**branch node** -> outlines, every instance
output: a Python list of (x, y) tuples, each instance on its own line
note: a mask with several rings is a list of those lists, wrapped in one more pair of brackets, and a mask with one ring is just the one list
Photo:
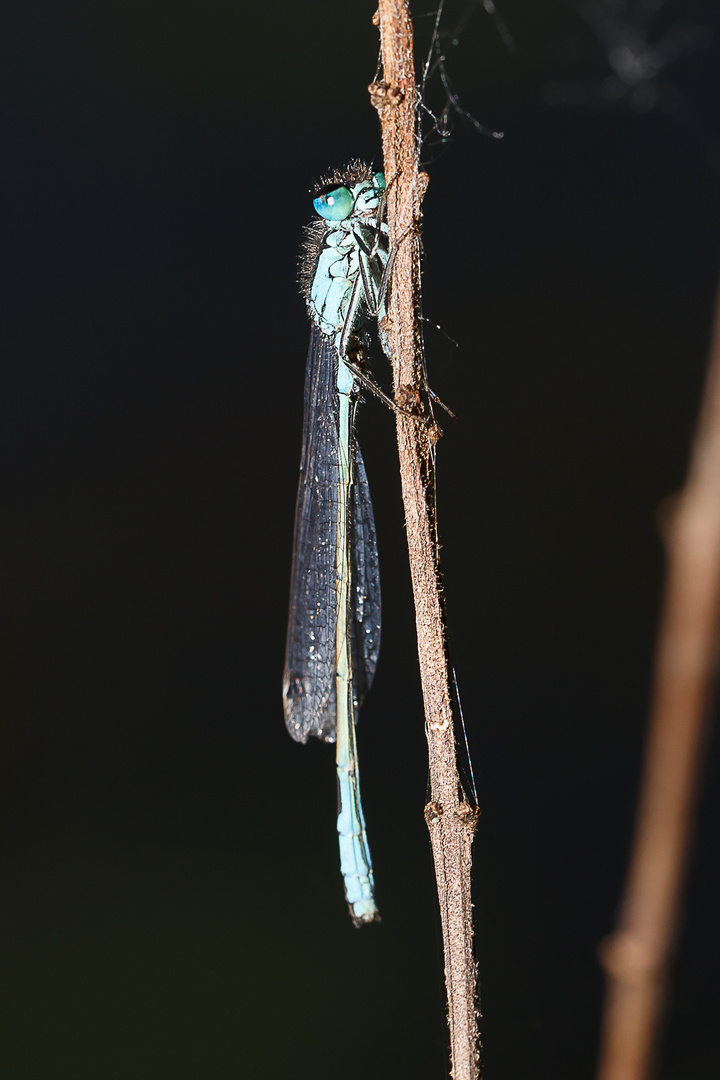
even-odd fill
[(403, 90), (399, 87), (386, 82), (377, 82), (369, 84), (368, 89), (372, 106), (379, 111), (389, 106), (398, 106), (404, 99), (405, 95)]
[(637, 934), (627, 931), (618, 931), (604, 938), (598, 948), (599, 961), (608, 976), (627, 985), (642, 985), (649, 981), (658, 982), (663, 974), (664, 965), (660, 962), (656, 949), (639, 938)]
[(471, 833), (474, 833), (480, 814), (480, 808), (465, 801), (462, 801), (455, 811), (456, 816), (463, 826), (469, 826)]
[(405, 411), (416, 412), (421, 415), (423, 410), (422, 405), (422, 398), (419, 389), (411, 384), (403, 384), (398, 389), (397, 402)]
[(427, 429), (427, 435), (430, 446), (434, 448), (444, 433), (437, 422), (432, 422)]

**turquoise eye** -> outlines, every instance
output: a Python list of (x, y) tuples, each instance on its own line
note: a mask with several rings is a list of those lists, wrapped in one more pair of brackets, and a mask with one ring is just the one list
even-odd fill
[(314, 210), (323, 218), (332, 221), (341, 221), (350, 215), (353, 209), (353, 197), (349, 189), (343, 185), (313, 199)]
[(382, 172), (379, 172), (374, 175), (373, 179), (374, 185), (377, 190), (384, 191), (386, 188), (386, 183), (384, 175)]

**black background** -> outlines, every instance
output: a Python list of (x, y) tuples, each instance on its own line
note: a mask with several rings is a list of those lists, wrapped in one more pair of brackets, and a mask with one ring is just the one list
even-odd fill
[[(384, 589), (384, 638), (378, 674), (359, 726), (364, 795), (383, 924), (357, 931), (348, 922), (337, 865), (333, 755), (326, 746), (296, 746), (283, 729), (280, 688), (308, 326), (294, 274), (313, 178), (356, 155), (380, 162), (377, 120), (366, 99), (378, 52), (372, 2), (64, 2), (15, 5), (5, 37), (3, 364), (0, 393), (2, 617), (0, 1067), (7, 1080), (306, 1078), (443, 1078), (447, 1069), (440, 936), (423, 810), (427, 769), (392, 415), (370, 400), (358, 424), (376, 505)], [(668, 2), (653, 29), (710, 25), (705, 49), (680, 58), (659, 80), (660, 106), (647, 111), (599, 100), (608, 60), (571, 6), (511, 0), (501, 9), (518, 46), (511, 56), (480, 10), (447, 60), (465, 106), (506, 138), (485, 140), (463, 126), (431, 171), (424, 223), (426, 316), (459, 343), (429, 328), (428, 358), (433, 386), (461, 415), (439, 446), (439, 505), (452, 643), (483, 807), (474, 860), (487, 1080), (573, 1080), (593, 1075), (602, 987), (594, 950), (614, 923), (631, 833), (663, 564), (658, 522), (664, 500), (680, 487), (702, 380), (720, 252), (717, 17), (711, 4)], [(715, 1027), (720, 1004), (717, 749), (710, 746), (660, 1077), (702, 1080), (720, 1075)], [(582, 89), (587, 105), (549, 104)]]

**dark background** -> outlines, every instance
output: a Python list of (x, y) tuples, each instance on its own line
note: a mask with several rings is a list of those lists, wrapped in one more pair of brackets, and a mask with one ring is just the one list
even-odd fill
[[(308, 327), (294, 269), (313, 178), (356, 155), (380, 161), (377, 120), (366, 99), (378, 52), (372, 2), (70, 1), (14, 5), (6, 33), (3, 187), (2, 531), (2, 723), (0, 747), (0, 1071), (9, 1080), (427, 1078), (447, 1075), (441, 943), (423, 809), (428, 772), (391, 414), (371, 400), (358, 423), (375, 500), (384, 586), (384, 639), (377, 678), (359, 725), (364, 795), (383, 924), (355, 931), (347, 917), (337, 865), (333, 752), (323, 745), (296, 746), (283, 729), (280, 689)], [(718, 19), (711, 3), (666, 3), (652, 27), (653, 40), (678, 27), (707, 27), (703, 49), (682, 56), (639, 94), (613, 92), (606, 53), (572, 6), (509, 0), (501, 9), (517, 48), (508, 54), (492, 21), (479, 10), (447, 60), (465, 107), (506, 137), (495, 142), (459, 123), (447, 151), (433, 165), (425, 209), (425, 303), (430, 374), (434, 387), (461, 415), (439, 446), (440, 521), (452, 641), (483, 811), (474, 854), (486, 1075), (489, 1080), (572, 1080), (593, 1075), (602, 988), (595, 946), (613, 926), (631, 833), (663, 565), (658, 523), (663, 501), (681, 486), (704, 367), (720, 253)], [(660, 1078), (707, 1080), (719, 1076), (718, 741), (710, 746)], [(426, 42), (430, 21), (416, 3), (417, 30)]]

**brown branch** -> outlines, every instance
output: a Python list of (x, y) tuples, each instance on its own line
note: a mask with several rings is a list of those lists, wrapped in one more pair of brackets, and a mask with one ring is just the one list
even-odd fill
[(663, 1007), (693, 821), (700, 757), (707, 711), (715, 681), (720, 613), (720, 295), (719, 291), (706, 386), (686, 484), (678, 500), (668, 537), (668, 566), (662, 617), (657, 648), (654, 694), (634, 844), (618, 929), (602, 946), (601, 955), (608, 981), (598, 1080), (644, 1080), (652, 1068), (655, 1037)]
[[(396, 418), (402, 489), (404, 503), (429, 756), (431, 801), (424, 810), (432, 845), (443, 933), (451, 1051), (451, 1074), (454, 1080), (476, 1080), (480, 1074), (471, 894), (471, 845), (478, 811), (463, 799), (457, 770), (441, 576), (436, 535), (434, 485), (434, 426), (398, 412)], [(383, 81), (369, 87), (372, 104), (377, 108), (382, 128), (390, 249), (394, 254), (386, 329), (392, 352), (395, 400), (425, 416), (420, 405), (425, 391), (419, 304), (420, 261), (419, 234), (422, 201), (428, 177), (419, 171), (417, 124), (418, 93), (415, 80), (412, 30), (408, 0), (380, 0), (375, 22), (380, 28)]]

